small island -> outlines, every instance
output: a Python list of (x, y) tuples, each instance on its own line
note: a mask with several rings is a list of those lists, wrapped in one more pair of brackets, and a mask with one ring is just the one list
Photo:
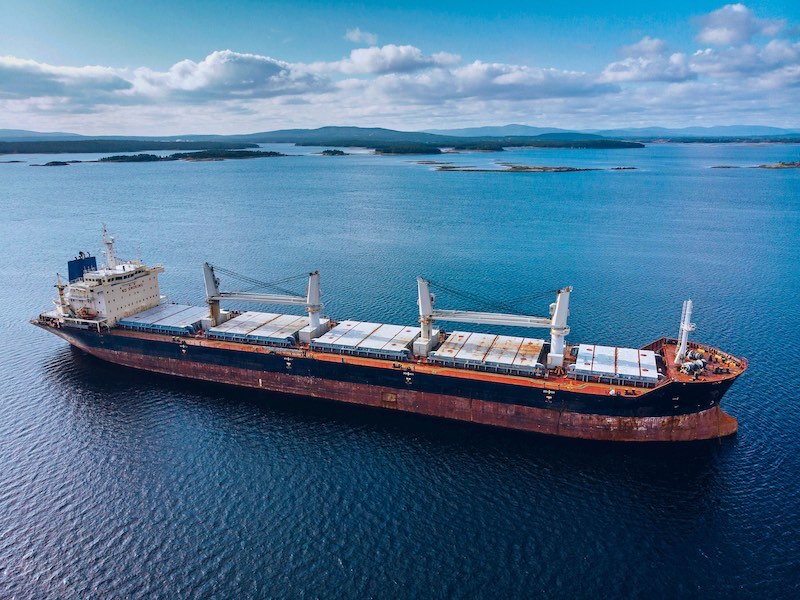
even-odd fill
[(584, 168), (564, 166), (536, 166), (505, 164), (500, 164), (501, 168), (496, 169), (484, 168), (478, 168), (470, 166), (451, 165), (437, 165), (436, 170), (441, 171), (464, 172), (512, 173), (528, 173), (526, 172), (545, 173), (580, 172), (584, 171), (603, 170), (598, 168)]
[(712, 166), (713, 169), (727, 169), (748, 168), (767, 169), (771, 170), (788, 169), (800, 168), (800, 161), (793, 162), (780, 162), (772, 164), (766, 164), (744, 167), (733, 165), (722, 165)]
[(437, 171), (460, 172), (505, 173), (557, 173), (610, 170), (611, 171), (626, 171), (637, 170), (637, 167), (627, 166), (621, 166), (601, 168), (597, 167), (544, 166), (521, 165), (512, 163), (500, 162), (495, 163), (500, 168), (494, 168), (480, 167), (472, 165), (457, 165), (451, 162), (432, 160), (420, 160), (418, 161), (412, 161), (417, 164), (431, 166)]
[(146, 154), (129, 155), (115, 155), (99, 159), (97, 162), (157, 162), (165, 159), (167, 157), (162, 157), (152, 154)]
[(198, 152), (176, 153), (165, 156), (144, 153), (132, 155), (114, 155), (90, 161), (72, 160), (67, 162), (59, 161), (52, 161), (45, 164), (38, 164), (30, 166), (66, 166), (73, 163), (132, 163), (182, 161), (215, 161), (278, 157), (289, 156), (278, 152), (266, 151), (226, 150), (207, 150)]
[(121, 155), (116, 155), (102, 158), (95, 162), (131, 163), (148, 162), (158, 162), (182, 160), (189, 161), (211, 161), (245, 159), (272, 157), (282, 157), (287, 155), (281, 153), (269, 151), (223, 150), (208, 150), (199, 152), (177, 153), (165, 156), (159, 156), (151, 154)]
[(768, 169), (785, 169), (800, 168), (800, 161), (793, 162), (780, 162), (773, 164), (767, 164), (759, 165), (753, 168)]
[(183, 153), (175, 153), (166, 158), (173, 160), (201, 161), (214, 160), (249, 159), (258, 158), (286, 157), (287, 155), (278, 152), (270, 151), (225, 150), (208, 150), (204, 151)]
[(426, 154), (442, 154), (441, 148), (435, 146), (423, 143), (391, 143), (375, 146), (374, 149), (375, 154), (384, 155)]
[(335, 149), (327, 149), (319, 153), (323, 156), (347, 156), (350, 154), (341, 150)]

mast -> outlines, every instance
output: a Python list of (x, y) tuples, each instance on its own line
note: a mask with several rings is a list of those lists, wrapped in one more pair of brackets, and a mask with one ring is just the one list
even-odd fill
[(103, 242), (106, 248), (107, 266), (109, 269), (113, 269), (117, 266), (116, 258), (114, 252), (113, 246), (115, 241), (114, 237), (109, 235), (105, 224), (103, 224)]

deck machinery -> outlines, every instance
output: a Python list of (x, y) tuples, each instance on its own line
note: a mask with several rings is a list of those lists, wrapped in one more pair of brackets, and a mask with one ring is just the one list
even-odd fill
[[(118, 261), (114, 252), (114, 239), (103, 229), (108, 264), (98, 270), (95, 258), (83, 252), (68, 264), (69, 284), (57, 276), (55, 310), (42, 313), (32, 322), (101, 359), (145, 370), (290, 394), (399, 410), (478, 423), (563, 436), (616, 441), (672, 441), (716, 438), (735, 433), (738, 423), (718, 406), (724, 393), (747, 366), (747, 360), (690, 341), (692, 302), (684, 303), (678, 339), (663, 338), (638, 349), (592, 344), (566, 345), (571, 287), (558, 289), (547, 317), (436, 308), (430, 280), (417, 278), (419, 327), (352, 320), (336, 321), (322, 315), (319, 271), (310, 272), (305, 295), (222, 291), (214, 265), (203, 264), (207, 306), (170, 304), (160, 294), (158, 278), (164, 267), (148, 267), (137, 261)], [(436, 326), (441, 321), (549, 330), (549, 339), (455, 330), (447, 332)], [(305, 315), (221, 309), (222, 301), (303, 307)]]

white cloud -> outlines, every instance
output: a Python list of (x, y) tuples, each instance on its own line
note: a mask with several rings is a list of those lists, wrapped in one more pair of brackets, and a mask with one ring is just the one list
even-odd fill
[(353, 29), (348, 29), (344, 37), (345, 39), (354, 43), (364, 43), (370, 46), (376, 46), (379, 38), (376, 34), (360, 30), (361, 29), (357, 27)]
[(437, 66), (444, 67), (453, 66), (459, 64), (461, 61), (461, 56), (457, 54), (445, 52), (438, 52), (431, 55), (432, 62)]
[(702, 28), (697, 37), (697, 41), (706, 44), (721, 46), (748, 43), (755, 35), (776, 36), (786, 23), (781, 20), (771, 20), (758, 18), (754, 15), (753, 11), (742, 3), (725, 5), (721, 8), (701, 17), (697, 20)]
[(397, 46), (392, 44), (381, 47), (359, 48), (351, 51), (349, 57), (338, 61), (314, 63), (308, 67), (313, 71), (320, 73), (332, 73), (336, 72), (348, 75), (360, 74), (367, 75), (377, 75), (389, 73), (405, 73), (437, 66), (450, 66), (459, 62), (461, 57), (443, 51), (429, 56), (424, 55), (420, 49), (410, 45)]
[(0, 98), (60, 97), (65, 96), (86, 98), (93, 97), (103, 98), (131, 87), (131, 83), (122, 77), (114, 69), (97, 66), (73, 67), (55, 66), (30, 60), (3, 55), (0, 59)]
[(686, 55), (682, 53), (674, 53), (670, 56), (656, 55), (631, 57), (609, 64), (603, 71), (601, 80), (608, 82), (674, 82), (695, 78), (696, 74), (691, 71)]
[(329, 88), (329, 82), (318, 75), (311, 73), (301, 65), (295, 65), (268, 57), (252, 54), (245, 54), (227, 50), (214, 52), (200, 62), (185, 60), (175, 64), (166, 73), (143, 68), (135, 70), (133, 94), (148, 96), (172, 96), (195, 101), (252, 98), (319, 92)]
[(696, 51), (691, 58), (691, 69), (697, 73), (716, 78), (738, 78), (747, 77), (751, 78), (765, 75), (773, 71), (800, 64), (800, 42), (793, 44), (785, 40), (775, 39), (768, 43), (763, 47), (751, 44), (727, 48), (720, 50), (709, 48)]
[(626, 56), (637, 57), (661, 54), (665, 52), (667, 48), (667, 44), (662, 40), (658, 38), (652, 38), (648, 36), (644, 36), (638, 43), (627, 46), (623, 46), (620, 53)]
[(438, 68), (415, 74), (392, 74), (379, 77), (371, 86), (373, 92), (379, 92), (388, 98), (402, 97), (418, 101), (434, 101), (440, 99), (468, 98), (522, 100), (579, 96), (593, 96), (616, 91), (616, 86), (596, 81), (594, 77), (584, 73), (548, 69), (532, 68), (525, 66), (475, 61), (470, 64), (451, 69)]

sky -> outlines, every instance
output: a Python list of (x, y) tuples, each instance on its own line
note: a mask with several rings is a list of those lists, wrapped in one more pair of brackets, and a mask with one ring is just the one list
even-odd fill
[(735, 3), (675, 0), (663, 3), (572, 0), (568, 2), (375, 1), (371, 2), (235, 1), (0, 0), (0, 128), (74, 132), (92, 135), (175, 135), (197, 133), (235, 134), (279, 129), (345, 125), (413, 130), (517, 123), (571, 129), (655, 126), (678, 127), (745, 124), (800, 128), (800, 0)]

